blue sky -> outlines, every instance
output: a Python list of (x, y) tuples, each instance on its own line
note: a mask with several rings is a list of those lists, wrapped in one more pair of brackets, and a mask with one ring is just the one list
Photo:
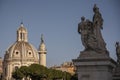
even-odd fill
[(83, 44), (82, 46), (80, 36), (77, 32), (77, 28), (80, 21), (81, 16), (85, 16), (87, 20), (88, 19), (92, 20), (93, 14), (93, 5), (96, 3), (99, 8), (101, 13), (104, 20), (102, 34), (107, 46), (106, 46), (109, 52), (111, 57), (116, 60), (115, 44), (116, 40), (120, 42), (120, 8), (120, 1), (118, 0), (0, 0), (0, 56), (3, 57), (7, 48), (16, 41), (16, 31), (19, 27), (21, 22), (23, 22), (28, 31), (28, 35), (29, 41), (32, 44), (38, 49), (39, 43), (40, 45), (40, 38), (42, 33), (44, 36), (46, 46), (47, 50), (47, 65), (50, 66), (54, 65), (58, 65), (66, 61), (71, 61), (71, 59), (74, 59), (78, 57), (80, 52), (84, 49)]

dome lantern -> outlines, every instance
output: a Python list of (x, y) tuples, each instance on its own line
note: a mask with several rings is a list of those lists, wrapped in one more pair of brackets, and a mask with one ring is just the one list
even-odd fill
[(18, 30), (17, 31), (17, 41), (21, 41), (28, 42), (27, 31), (22, 22), (21, 23), (21, 24)]

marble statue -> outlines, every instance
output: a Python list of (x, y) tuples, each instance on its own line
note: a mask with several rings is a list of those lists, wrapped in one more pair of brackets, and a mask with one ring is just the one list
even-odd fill
[(106, 54), (107, 50), (106, 47), (106, 43), (105, 43), (101, 33), (101, 29), (103, 29), (103, 25), (102, 27), (103, 23), (103, 19), (101, 13), (100, 14), (99, 9), (96, 5), (96, 3), (93, 8), (94, 16), (93, 17), (93, 21), (87, 20), (89, 19), (85, 20), (85, 17), (81, 17), (81, 21), (78, 25), (78, 33), (82, 34), (81, 35), (81, 37), (82, 43), (85, 48), (85, 50), (83, 51), (89, 50), (93, 50), (97, 52), (105, 52)]
[(101, 33), (101, 29), (103, 29), (103, 25), (102, 27), (103, 23), (103, 19), (101, 13), (100, 14), (99, 9), (96, 5), (95, 3), (93, 10), (94, 12), (93, 20), (94, 34), (95, 34), (97, 41), (97, 49), (101, 50), (102, 51), (106, 51), (106, 43), (105, 43)]
[[(115, 66), (116, 68), (116, 63), (111, 57), (110, 59), (109, 53), (106, 48), (106, 44), (103, 39), (101, 31), (103, 28), (103, 19), (98, 7), (97, 8), (96, 3), (93, 8), (94, 14), (92, 20), (86, 19), (85, 17), (81, 17), (81, 21), (78, 25), (78, 32), (81, 36), (81, 40), (83, 47), (84, 45), (84, 50), (80, 52), (79, 56), (75, 59), (72, 60), (76, 68), (76, 72), (78, 75), (78, 80), (112, 80), (113, 72), (112, 72), (114, 68)], [(116, 45), (117, 56), (118, 54), (119, 56), (119, 60), (120, 58), (120, 46), (118, 42)], [(116, 69), (117, 71), (118, 73), (118, 69)]]
[(78, 33), (81, 34), (81, 39), (82, 43), (86, 50), (87, 48), (87, 40), (86, 42), (87, 36), (87, 29), (85, 19), (84, 15), (82, 18), (81, 16), (81, 21), (78, 25)]

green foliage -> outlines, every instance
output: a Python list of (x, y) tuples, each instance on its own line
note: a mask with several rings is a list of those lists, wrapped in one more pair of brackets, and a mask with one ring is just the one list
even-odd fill
[(59, 79), (70, 80), (72, 76), (68, 73), (67, 72), (63, 72), (59, 70), (51, 69), (49, 69), (41, 65), (37, 64), (33, 64), (28, 67), (26, 66), (23, 66), (18, 69), (14, 72), (13, 71), (12, 77), (16, 79), (16, 80), (20, 79), (18, 80), (21, 80), (24, 76), (25, 80), (27, 80), (27, 77), (29, 77), (33, 80), (54, 80)]
[(24, 76), (24, 74), (19, 71), (21, 70), (17, 69), (16, 71), (12, 73), (12, 77), (16, 79), (17, 80), (22, 80), (22, 79)]
[(31, 79), (34, 80), (40, 80), (42, 78), (46, 78), (47, 76), (47, 71), (46, 73), (47, 69), (47, 68), (41, 65), (37, 64), (33, 64), (29, 66), (30, 74), (29, 74)]
[(49, 80), (62, 79), (66, 80), (70, 80), (71, 78), (71, 74), (67, 72), (63, 72), (59, 70), (51, 69), (49, 69), (48, 74), (48, 76)]
[(21, 66), (19, 70), (24, 76), (25, 80), (26, 80), (29, 75), (30, 71), (29, 72), (29, 67), (25, 66)]
[(78, 76), (79, 75), (75, 74), (71, 77), (71, 80), (78, 80)]

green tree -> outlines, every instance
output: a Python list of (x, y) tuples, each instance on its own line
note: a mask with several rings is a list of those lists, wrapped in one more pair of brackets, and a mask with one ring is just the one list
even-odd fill
[(59, 79), (70, 80), (71, 78), (71, 74), (67, 73), (69, 72), (64, 72), (59, 70), (51, 69), (49, 69), (49, 71), (48, 76), (49, 80), (54, 80)]
[(19, 69), (20, 71), (24, 76), (25, 80), (27, 80), (27, 77), (29, 77), (30, 71), (29, 72), (29, 67), (25, 66), (21, 66)]
[(47, 68), (41, 65), (37, 64), (33, 64), (29, 66), (30, 74), (29, 74), (32, 80), (40, 80), (44, 78), (47, 78)]
[(63, 72), (59, 70), (51, 69), (49, 69), (41, 65), (37, 64), (31, 64), (31, 65), (27, 67), (28, 66), (23, 66), (18, 69), (14, 72), (13, 71), (13, 76), (12, 74), (13, 78), (16, 78), (14, 79), (19, 80), (23, 78), (25, 78), (25, 80), (27, 80), (27, 77), (29, 77), (33, 80), (54, 80), (59, 79), (70, 80), (72, 76), (68, 73), (67, 72)]
[(79, 75), (76, 74), (72, 75), (71, 80), (78, 80), (78, 76)]
[(12, 77), (16, 79), (17, 80), (22, 80), (23, 76), (24, 77), (23, 73), (20, 73), (22, 72), (18, 69), (12, 73)]

